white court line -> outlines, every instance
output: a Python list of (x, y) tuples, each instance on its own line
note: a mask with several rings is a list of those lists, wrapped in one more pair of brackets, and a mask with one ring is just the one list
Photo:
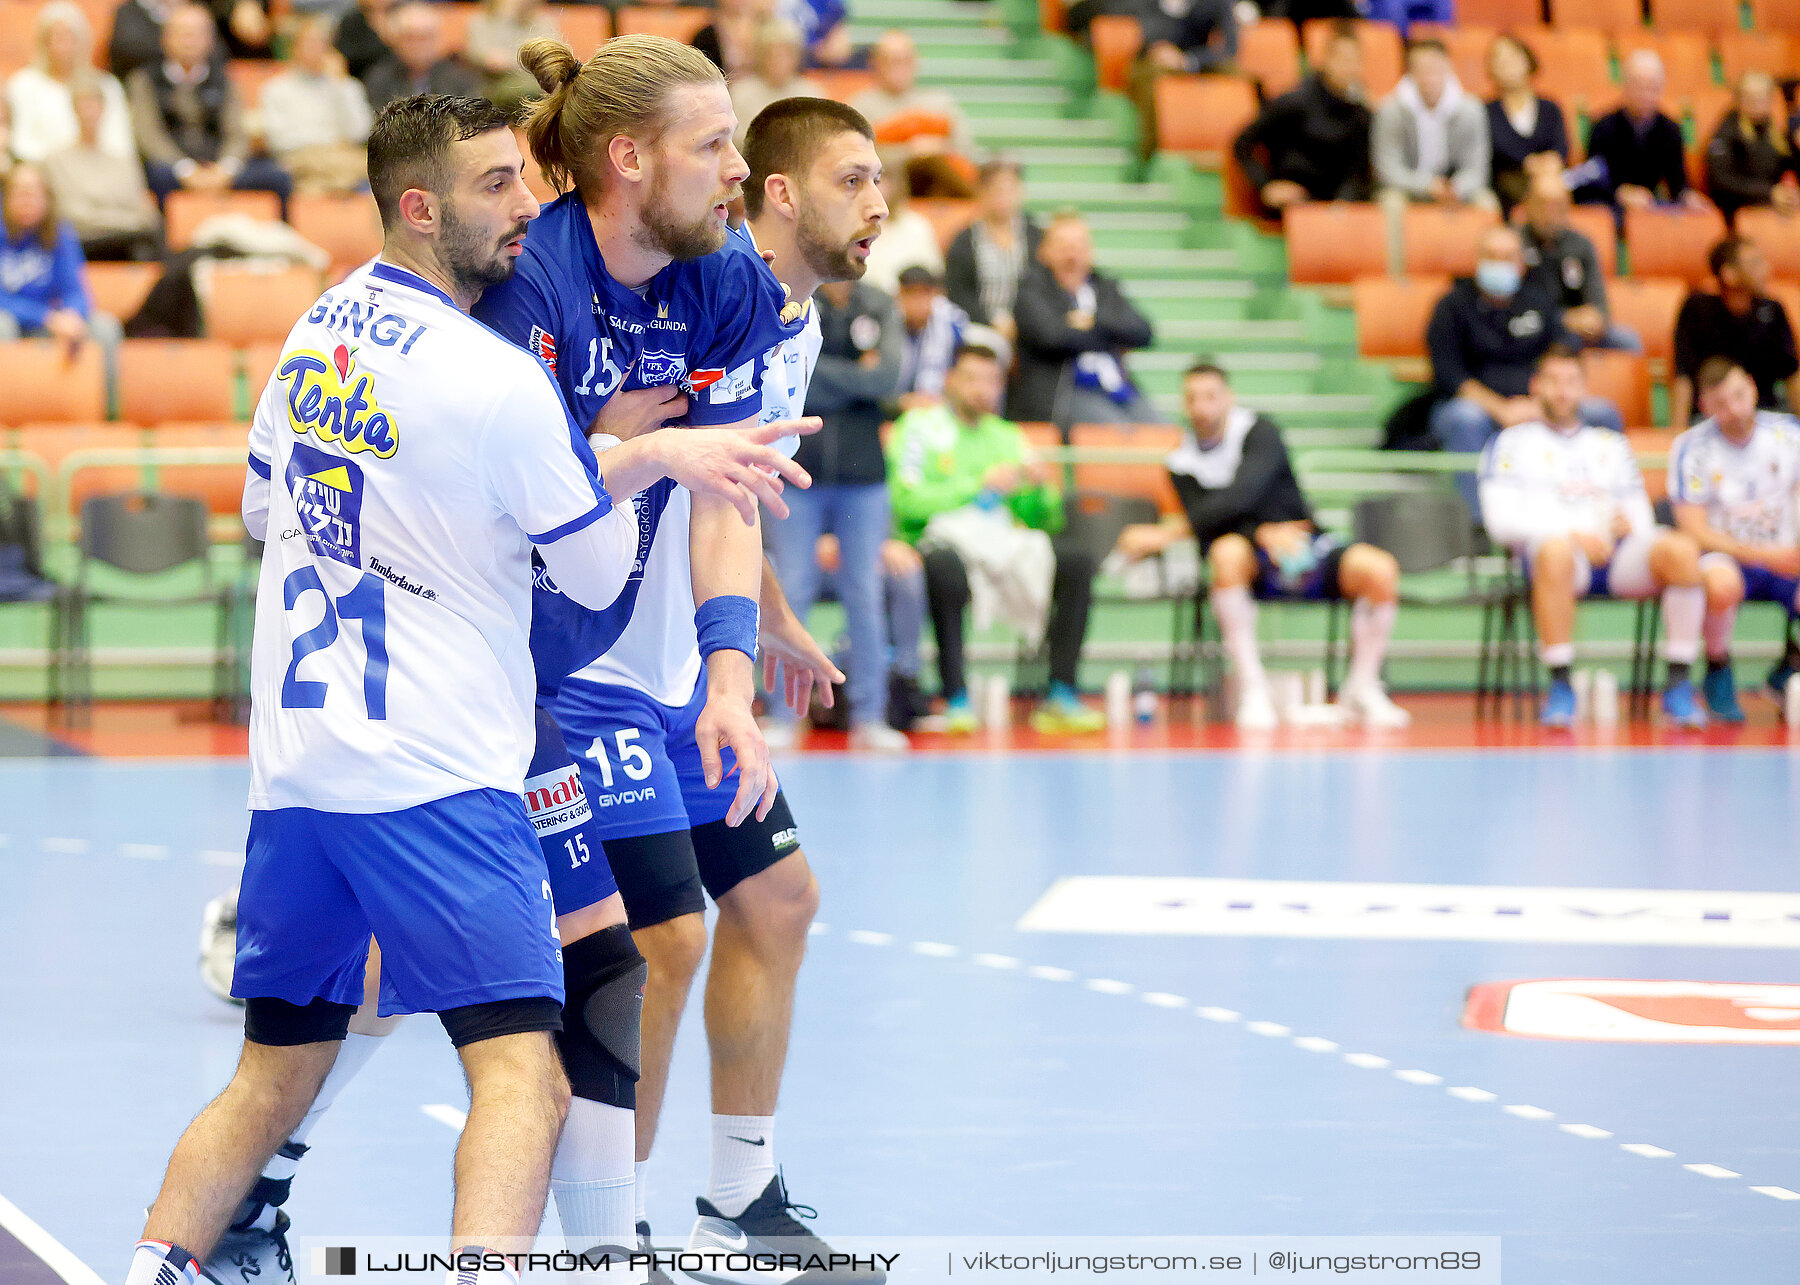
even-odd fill
[(884, 946), (892, 944), (894, 938), (892, 934), (865, 930), (853, 930), (848, 935), (848, 939), (857, 944), (873, 946)]
[(957, 947), (943, 943), (928, 941), (917, 941), (912, 944), (913, 952), (925, 956), (939, 958), (952, 958), (960, 953)]
[(125, 843), (119, 847), (120, 855), (129, 858), (154, 860), (167, 859), (170, 850), (165, 844)]
[(1595, 1126), (1578, 1124), (1563, 1124), (1558, 1127), (1563, 1131), (1580, 1138), (1592, 1140), (1613, 1137), (1612, 1132)]
[(466, 1112), (446, 1104), (421, 1105), (421, 1111), (430, 1118), (445, 1125), (455, 1131), (460, 1132), (466, 1124)]
[(49, 1233), (11, 1202), (0, 1196), (0, 1225), (69, 1285), (105, 1285), (104, 1280)]

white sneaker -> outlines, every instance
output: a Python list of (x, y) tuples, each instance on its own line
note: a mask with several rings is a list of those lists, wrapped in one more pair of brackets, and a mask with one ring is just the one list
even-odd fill
[(909, 738), (902, 732), (881, 721), (853, 725), (848, 736), (849, 748), (855, 750), (886, 754), (901, 754), (910, 752), (912, 748)]
[(801, 733), (799, 719), (779, 719), (769, 718), (761, 726), (766, 745), (771, 752), (780, 752), (794, 749), (799, 741)]
[(1410, 713), (1393, 702), (1379, 683), (1347, 685), (1340, 691), (1338, 704), (1344, 708), (1354, 720), (1369, 728), (1398, 730), (1408, 727), (1411, 721)]
[(1240, 695), (1235, 720), (1238, 729), (1248, 731), (1272, 731), (1279, 727), (1280, 721), (1267, 685), (1248, 686)]
[(220, 999), (240, 1007), (243, 1001), (232, 996), (236, 946), (236, 929), (238, 894), (234, 891), (214, 899), (205, 906), (200, 941), (200, 975), (205, 985)]

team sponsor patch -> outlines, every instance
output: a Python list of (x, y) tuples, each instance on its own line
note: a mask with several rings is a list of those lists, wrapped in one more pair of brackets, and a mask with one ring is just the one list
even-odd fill
[(683, 383), (684, 389), (691, 394), (699, 392), (717, 382), (725, 376), (726, 372), (722, 367), (690, 371)]
[(1800, 985), (1659, 980), (1532, 979), (1478, 984), (1469, 990), (1462, 1020), (1464, 1028), (1536, 1038), (1615, 1042), (1706, 1043), (1800, 1045)]
[(771, 842), (774, 852), (779, 856), (784, 856), (798, 849), (800, 844), (796, 827), (790, 827), (775, 833), (771, 838)]
[(313, 555), (360, 568), (360, 513), (364, 476), (357, 463), (301, 443), (295, 443), (284, 474), (303, 530)]
[(300, 350), (283, 356), (275, 377), (288, 385), (286, 403), (290, 426), (297, 435), (311, 434), (324, 443), (340, 445), (347, 453), (370, 452), (381, 458), (389, 458), (397, 451), (399, 430), (380, 406), (369, 373), (359, 368), (353, 349), (339, 343), (329, 356), (316, 350)]
[(557, 373), (557, 347), (555, 338), (541, 327), (534, 325), (531, 330), (527, 346), (544, 364), (553, 375)]
[(686, 369), (685, 355), (668, 353), (658, 350), (645, 349), (639, 356), (637, 366), (639, 377), (646, 387), (665, 385), (680, 380)]
[(576, 827), (591, 819), (591, 811), (583, 787), (578, 767), (572, 762), (561, 767), (528, 779), (524, 782), (524, 800), (534, 829), (540, 838)]

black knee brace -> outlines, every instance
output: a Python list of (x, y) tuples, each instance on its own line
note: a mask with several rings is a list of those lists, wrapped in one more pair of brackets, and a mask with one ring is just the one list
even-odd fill
[(556, 1040), (574, 1096), (626, 1109), (635, 1108), (635, 1087), (640, 1071), (640, 1027), (643, 989), (647, 976), (647, 964), (633, 942), (629, 928), (622, 924), (611, 926), (563, 947), (566, 997), (562, 1030)]

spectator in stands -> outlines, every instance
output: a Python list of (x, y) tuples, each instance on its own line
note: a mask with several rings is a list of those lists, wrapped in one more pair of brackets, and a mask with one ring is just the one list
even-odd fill
[[(1736, 698), (1730, 651), (1737, 609), (1744, 600), (1776, 602), (1786, 609), (1790, 622), (1800, 615), (1800, 430), (1791, 419), (1759, 409), (1755, 380), (1742, 365), (1723, 355), (1705, 361), (1696, 376), (1705, 420), (1674, 440), (1668, 473), (1675, 518), (1680, 529), (1695, 539), (1704, 552), (1701, 568), (1706, 598), (1704, 633), (1707, 667), (1704, 689), (1710, 711), (1723, 722), (1740, 723), (1745, 718)], [(1779, 702), (1800, 661), (1791, 648), (1768, 676), (1767, 684)]]
[(1124, 11), (1138, 20), (1143, 34), (1142, 50), (1132, 68), (1129, 91), (1140, 117), (1139, 148), (1142, 159), (1149, 160), (1156, 153), (1159, 128), (1155, 91), (1156, 81), (1165, 75), (1220, 72), (1229, 70), (1237, 55), (1238, 33), (1232, 0), (1132, 0)]
[(134, 148), (122, 156), (103, 145), (102, 134), (107, 108), (106, 96), (96, 76), (76, 82), (73, 93), (79, 133), (73, 145), (56, 151), (42, 163), (59, 214), (76, 230), (86, 260), (158, 260), (162, 250), (161, 221), (155, 200), (146, 185), (144, 171)]
[[(518, 48), (528, 40), (541, 37), (560, 38), (557, 24), (544, 8), (543, 0), (484, 0), (480, 10), (470, 19), (465, 53), (483, 75), (484, 96), (512, 112), (527, 102), (543, 94), (534, 76), (524, 70), (517, 57)], [(593, 51), (576, 50), (577, 58), (584, 58)]]
[(1771, 270), (1762, 249), (1747, 239), (1730, 235), (1711, 250), (1708, 262), (1717, 283), (1717, 292), (1694, 290), (1683, 303), (1675, 324), (1671, 395), (1671, 425), (1679, 431), (1688, 428), (1694, 400), (1694, 384), (1705, 361), (1716, 356), (1728, 357), (1750, 374), (1757, 387), (1757, 406), (1767, 410), (1783, 409), (1782, 384), (1786, 384), (1785, 406), (1800, 413), (1800, 369), (1792, 323), (1781, 303), (1767, 296)]
[(888, 706), (887, 621), (884, 603), (882, 546), (890, 531), (890, 503), (880, 434), (884, 403), (894, 393), (901, 367), (901, 329), (892, 299), (863, 283), (846, 281), (823, 285), (813, 298), (821, 329), (821, 348), (806, 398), (806, 414), (820, 416), (825, 425), (818, 435), (804, 439), (797, 456), (814, 480), (810, 490), (790, 496), (790, 517), (768, 527), (775, 567), (791, 608), (803, 622), (819, 594), (818, 540), (825, 533), (837, 537), (836, 592), (844, 608), (851, 655), (846, 671), (852, 748), (894, 752), (911, 748), (905, 737), (885, 723)]
[[(891, 536), (881, 543), (880, 561), (887, 646), (889, 650), (887, 724), (898, 731), (942, 731), (946, 720), (932, 713), (932, 704), (920, 685), (921, 662), (920, 645), (928, 610), (922, 557), (912, 545)], [(821, 535), (816, 548), (816, 562), (824, 577), (824, 591), (837, 597), (836, 578), (842, 566), (842, 552), (836, 535)]]
[[(1444, 450), (1477, 454), (1501, 429), (1537, 420), (1542, 411), (1530, 394), (1531, 376), (1538, 360), (1554, 344), (1578, 349), (1580, 341), (1563, 329), (1558, 302), (1538, 282), (1527, 279), (1520, 234), (1502, 225), (1481, 232), (1475, 276), (1458, 279), (1434, 308), (1426, 333), (1436, 392), (1443, 399), (1430, 414), (1431, 431)], [(1604, 399), (1588, 397), (1580, 405), (1581, 422), (1623, 430), (1619, 410)], [(1480, 516), (1475, 474), (1459, 474), (1456, 482), (1473, 514)]]
[(806, 67), (842, 68), (860, 65), (859, 60), (867, 51), (860, 51), (852, 44), (844, 0), (775, 0), (775, 14), (798, 27), (802, 35)]
[(897, 297), (900, 324), (901, 360), (895, 392), (901, 411), (933, 405), (942, 399), (944, 383), (954, 355), (963, 345), (971, 321), (965, 312), (946, 298), (943, 282), (923, 267), (914, 266), (901, 272)]
[(1747, 71), (1740, 77), (1733, 106), (1713, 133), (1705, 156), (1710, 196), (1729, 222), (1734, 221), (1737, 210), (1750, 206), (1771, 206), (1788, 215), (1800, 209), (1800, 159), (1786, 123), (1775, 114), (1777, 88), (1769, 75), (1760, 71)]
[(348, 72), (367, 86), (368, 74), (392, 54), (385, 40), (389, 15), (395, 6), (395, 0), (358, 0), (357, 4), (338, 21), (333, 45), (344, 58)]
[(1559, 104), (1538, 94), (1533, 83), (1538, 70), (1538, 59), (1525, 43), (1509, 33), (1495, 38), (1488, 51), (1486, 65), (1498, 95), (1486, 104), (1492, 167), (1491, 187), (1506, 212), (1522, 201), (1539, 172), (1560, 176), (1569, 159), (1569, 139), (1566, 119)]
[(291, 187), (288, 175), (267, 156), (252, 156), (240, 102), (220, 60), (215, 55), (215, 30), (212, 15), (200, 5), (186, 4), (171, 12), (162, 32), (164, 59), (134, 71), (127, 84), (137, 145), (146, 165), (150, 188), (161, 198), (178, 189), (217, 190), (225, 188), (272, 191), (285, 202)]
[(910, 267), (923, 267), (940, 279), (944, 272), (944, 259), (936, 228), (928, 217), (912, 207), (906, 176), (906, 161), (898, 149), (884, 147), (877, 149), (883, 166), (879, 181), (880, 189), (890, 209), (882, 234), (871, 247), (864, 281), (891, 295), (898, 293), (900, 273)]
[(92, 64), (93, 34), (85, 13), (71, 0), (53, 0), (37, 12), (36, 51), (32, 64), (14, 73), (5, 84), (13, 124), (12, 149), (19, 159), (38, 162), (75, 144), (80, 132), (74, 101), (77, 81), (93, 82), (101, 95), (103, 107), (99, 137), (99, 147), (117, 157), (136, 160), (130, 113), (123, 89), (116, 77), (96, 71)]
[(1706, 594), (1701, 587), (1700, 549), (1691, 536), (1658, 526), (1631, 443), (1623, 435), (1584, 424), (1580, 409), (1586, 393), (1581, 361), (1572, 349), (1552, 345), (1539, 359), (1530, 386), (1542, 416), (1504, 428), (1487, 448), (1480, 471), (1481, 512), (1490, 537), (1525, 562), (1540, 657), (1552, 679), (1539, 719), (1544, 726), (1567, 728), (1575, 721), (1577, 706), (1572, 680), (1576, 602), (1588, 596), (1641, 600), (1661, 596), (1667, 678), (1662, 704), (1665, 715), (1680, 727), (1700, 727), (1706, 720), (1689, 677), (1699, 653)]
[(719, 0), (712, 22), (698, 32), (692, 44), (714, 63), (729, 80), (747, 74), (751, 70), (756, 27), (772, 6), (771, 0)]
[[(162, 31), (170, 15), (182, 6), (182, 0), (124, 0), (115, 13), (109, 52), (110, 71), (124, 83), (133, 72), (163, 58)], [(211, 14), (216, 25), (215, 38), (220, 60), (231, 57), (268, 58), (272, 31), (264, 0), (207, 0), (202, 6)]]
[(1183, 402), (1189, 430), (1166, 462), (1185, 514), (1168, 516), (1160, 524), (1127, 526), (1117, 547), (1131, 561), (1159, 553), (1192, 534), (1208, 563), (1210, 603), (1238, 681), (1237, 724), (1248, 730), (1271, 730), (1279, 721), (1257, 646), (1256, 598), (1351, 600), (1352, 664), (1336, 705), (1342, 716), (1375, 727), (1406, 727), (1411, 717), (1388, 698), (1379, 675), (1397, 612), (1399, 567), (1392, 554), (1365, 543), (1346, 545), (1320, 530), (1295, 476), (1279, 427), (1271, 419), (1237, 403), (1224, 369), (1204, 359), (1188, 369), (1183, 381)]
[(948, 730), (966, 732), (975, 727), (964, 667), (964, 614), (972, 600), (970, 566), (977, 566), (985, 597), (991, 585), (1008, 618), (1030, 637), (1043, 626), (1044, 588), (1048, 587), (1049, 696), (1032, 717), (1033, 728), (1051, 733), (1099, 730), (1105, 720), (1081, 702), (1076, 689), (1081, 650), (1088, 624), (1096, 559), (1084, 550), (1049, 540), (1064, 524), (1063, 498), (1052, 465), (1033, 456), (1019, 426), (997, 415), (1005, 372), (992, 349), (967, 344), (955, 356), (941, 405), (909, 411), (897, 422), (889, 455), (893, 511), (898, 534), (923, 554)]
[(397, 99), (421, 93), (480, 96), (482, 89), (480, 73), (447, 44), (442, 18), (436, 6), (423, 0), (406, 0), (389, 12), (385, 37), (392, 52), (368, 71), (364, 83), (371, 108), (376, 112)]
[(331, 45), (331, 20), (318, 14), (298, 18), (291, 31), (289, 67), (268, 81), (260, 96), (264, 138), (277, 160), (291, 175), (295, 188), (302, 193), (356, 192), (367, 186), (366, 144), (372, 124), (372, 113), (362, 84), (349, 75), (343, 56)]
[(1234, 142), (1234, 155), (1259, 200), (1262, 215), (1276, 218), (1287, 206), (1304, 201), (1368, 201), (1372, 192), (1370, 146), (1373, 118), (1363, 99), (1361, 42), (1354, 25), (1345, 21), (1334, 26), (1319, 67), (1296, 88), (1268, 102)]
[(1024, 212), (1024, 187), (1021, 170), (1016, 162), (992, 159), (981, 168), (977, 186), (977, 219), (955, 237), (945, 255), (945, 279), (948, 298), (978, 324), (990, 326), (1011, 344), (1017, 335), (1012, 309), (1020, 279), (1027, 265), (1035, 260), (1043, 233)]
[(968, 120), (948, 89), (921, 87), (917, 84), (918, 52), (912, 37), (902, 30), (888, 30), (872, 46), (869, 65), (876, 83), (851, 99), (851, 105), (871, 122), (884, 146), (898, 148), (904, 157), (913, 196), (965, 199), (973, 192), (969, 181), (975, 144)]
[(1586, 345), (1641, 353), (1642, 340), (1631, 328), (1610, 323), (1603, 273), (1595, 246), (1585, 235), (1570, 226), (1571, 197), (1559, 171), (1546, 167), (1535, 174), (1523, 204), (1524, 220), (1519, 226), (1527, 278), (1562, 307), (1562, 325)]
[(1156, 423), (1156, 413), (1131, 380), (1123, 360), (1127, 351), (1147, 347), (1155, 340), (1152, 324), (1130, 301), (1111, 277), (1094, 269), (1092, 236), (1080, 214), (1065, 212), (1053, 218), (1043, 237), (1037, 260), (1022, 277), (1015, 303), (1017, 362), (1007, 398), (1009, 416), (1018, 420), (1055, 422), (1066, 431), (1076, 423)]
[(1403, 268), (1402, 213), (1409, 203), (1466, 204), (1498, 209), (1497, 200), (1488, 186), (1491, 170), (1487, 115), (1481, 103), (1460, 86), (1444, 44), (1435, 38), (1415, 41), (1407, 49), (1406, 74), (1374, 114), (1371, 151), (1379, 198), (1388, 216), (1390, 270), (1397, 275)]
[(0, 95), (0, 180), (5, 177), (17, 160), (11, 148), (11, 117), (9, 108), (4, 95)]
[(1579, 202), (1613, 204), (1619, 211), (1679, 203), (1694, 208), (1706, 208), (1705, 198), (1688, 185), (1681, 127), (1659, 109), (1667, 77), (1661, 59), (1653, 50), (1639, 49), (1628, 55), (1623, 64), (1622, 105), (1592, 123), (1588, 139), (1588, 159), (1569, 174)]
[(822, 85), (800, 73), (804, 45), (800, 29), (790, 20), (770, 17), (758, 24), (752, 54), (752, 72), (731, 82), (729, 89), (732, 104), (739, 122), (738, 141), (741, 146), (747, 126), (770, 103), (790, 97), (829, 97)]
[(60, 219), (50, 187), (38, 167), (22, 161), (10, 169), (0, 190), (0, 293), (0, 341), (38, 337), (53, 338), (72, 348), (90, 340), (98, 345), (104, 355), (109, 392), (115, 384), (116, 349), (123, 335), (118, 320), (93, 310), (84, 279), (85, 264), (74, 229)]

